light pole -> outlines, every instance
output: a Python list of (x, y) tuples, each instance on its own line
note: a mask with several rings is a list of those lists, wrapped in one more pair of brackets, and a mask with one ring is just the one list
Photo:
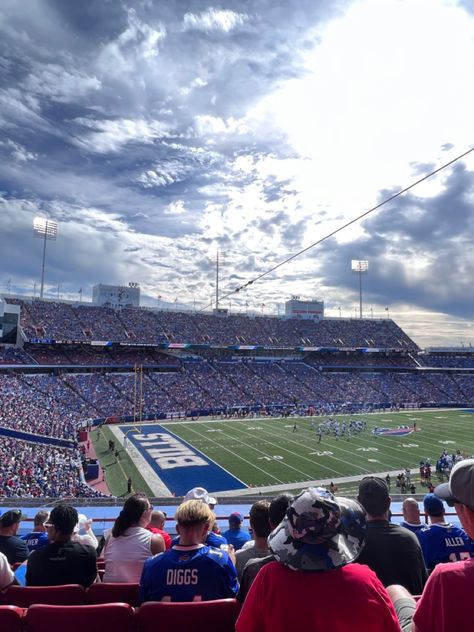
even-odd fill
[(40, 299), (43, 299), (44, 285), (45, 264), (46, 256), (46, 246), (47, 240), (56, 240), (57, 236), (58, 228), (57, 222), (43, 218), (35, 217), (33, 224), (33, 229), (35, 236), (42, 238), (44, 242), (43, 247), (42, 269), (40, 293)]
[(362, 299), (362, 274), (367, 273), (368, 271), (368, 260), (351, 260), (351, 268), (353, 272), (359, 275), (359, 287), (360, 309), (359, 314), (361, 319), (363, 318)]

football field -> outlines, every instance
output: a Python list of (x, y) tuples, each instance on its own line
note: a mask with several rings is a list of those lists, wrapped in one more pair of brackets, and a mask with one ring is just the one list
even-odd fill
[[(315, 428), (325, 417), (271, 418), (162, 422), (161, 427), (243, 483), (242, 487), (260, 487), (287, 485), (352, 476), (393, 471), (408, 467), (417, 471), (420, 461), (429, 458), (433, 466), (444, 448), (452, 453), (458, 450), (468, 455), (474, 454), (474, 410), (443, 410), (399, 412), (353, 415), (350, 419), (364, 419), (368, 425), (366, 431), (348, 438), (323, 435), (320, 444)], [(398, 426), (408, 426), (409, 430), (400, 435), (374, 435), (375, 427), (397, 431)], [(124, 470), (125, 462), (131, 457), (125, 453), (121, 460)], [(349, 416), (337, 416), (338, 421), (349, 421)], [(194, 480), (187, 488), (201, 484), (199, 480)], [(141, 433), (147, 434), (147, 424), (141, 427)], [(209, 491), (226, 491), (208, 486)], [(186, 475), (186, 467), (176, 475)], [(156, 475), (160, 477), (159, 468), (154, 468)], [(141, 467), (136, 462), (137, 472)]]

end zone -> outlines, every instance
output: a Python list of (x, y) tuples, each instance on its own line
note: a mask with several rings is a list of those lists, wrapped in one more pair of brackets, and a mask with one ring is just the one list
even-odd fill
[(141, 431), (134, 427), (122, 425), (118, 427), (123, 437), (127, 436), (130, 443), (137, 451), (140, 456), (151, 469), (156, 478), (160, 481), (161, 485), (166, 487), (170, 495), (181, 496), (194, 486), (202, 486), (212, 493), (241, 489), (247, 485), (228, 472), (190, 444), (158, 424), (148, 424), (141, 427)]

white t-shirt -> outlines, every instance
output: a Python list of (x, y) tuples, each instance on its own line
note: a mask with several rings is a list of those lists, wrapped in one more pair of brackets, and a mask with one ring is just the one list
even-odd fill
[(143, 527), (137, 526), (126, 530), (125, 534), (116, 538), (111, 535), (107, 541), (104, 552), (105, 567), (104, 582), (139, 583), (144, 563), (148, 558), (152, 556), (151, 547), (151, 543), (152, 533)]
[(3, 590), (9, 586), (14, 580), (14, 574), (9, 564), (6, 556), (2, 553), (0, 553), (0, 590)]

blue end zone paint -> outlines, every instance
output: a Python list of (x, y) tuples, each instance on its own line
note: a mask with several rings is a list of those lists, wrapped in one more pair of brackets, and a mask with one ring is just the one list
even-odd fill
[[(190, 444), (160, 425), (156, 424), (151, 425), (147, 424), (142, 434), (135, 430), (130, 430), (130, 426), (119, 426), (122, 431), (129, 439), (167, 487), (177, 496), (181, 496), (195, 486), (201, 486), (213, 493), (247, 487), (244, 483), (213, 462)], [(180, 458), (194, 460), (198, 464), (176, 465), (165, 462), (176, 457), (170, 453), (179, 451), (179, 445), (189, 455)], [(159, 438), (149, 440), (140, 438), (145, 435), (160, 435)], [(162, 450), (162, 454), (158, 457), (149, 451), (154, 450)], [(165, 435), (171, 439), (173, 446), (167, 445)], [(155, 443), (155, 445), (143, 445), (143, 443)], [(173, 467), (165, 467), (169, 464)]]
[(411, 434), (414, 430), (411, 428), (405, 429), (399, 428), (395, 429), (383, 428), (376, 428), (372, 433), (378, 437), (383, 436), (405, 436)]

